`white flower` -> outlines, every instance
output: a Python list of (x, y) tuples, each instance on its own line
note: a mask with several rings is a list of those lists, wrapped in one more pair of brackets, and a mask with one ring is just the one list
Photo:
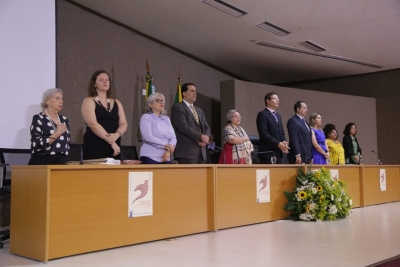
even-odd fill
[(334, 201), (334, 196), (335, 195), (331, 194), (331, 200)]
[(342, 200), (340, 197), (336, 200), (339, 202), (343, 201)]
[(319, 219), (317, 219), (316, 222), (323, 222)]
[(349, 205), (352, 205), (352, 199), (349, 199)]
[(337, 212), (337, 207), (335, 205), (331, 205), (333, 206), (330, 206), (329, 211), (330, 214), (336, 214)]
[(317, 193), (317, 189), (315, 188), (313, 188), (311, 189), (313, 194), (316, 194)]

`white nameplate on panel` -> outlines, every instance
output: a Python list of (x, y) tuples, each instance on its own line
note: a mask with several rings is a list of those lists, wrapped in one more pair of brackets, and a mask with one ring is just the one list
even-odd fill
[(384, 169), (380, 169), (379, 181), (380, 187), (380, 191), (386, 191), (386, 170)]
[(330, 176), (332, 180), (337, 181), (339, 180), (339, 170), (337, 169), (330, 169)]
[(149, 216), (153, 215), (153, 172), (129, 172), (128, 195), (128, 217), (132, 218), (134, 217)]
[(270, 202), (270, 171), (268, 170), (256, 170), (256, 199), (258, 203), (261, 203)]

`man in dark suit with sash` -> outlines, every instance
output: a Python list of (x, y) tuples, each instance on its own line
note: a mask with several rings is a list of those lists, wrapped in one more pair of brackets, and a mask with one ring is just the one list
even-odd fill
[(210, 128), (207, 123), (204, 113), (200, 108), (194, 106), (193, 104), (196, 100), (197, 92), (194, 83), (186, 83), (182, 85), (181, 90), (183, 101), (172, 106), (171, 115), (171, 121), (174, 128), (177, 139), (177, 143), (174, 155), (176, 160), (181, 164), (205, 164), (207, 159), (206, 152), (206, 146), (209, 141), (210, 132)]
[[(260, 139), (259, 148), (259, 152), (258, 156), (261, 164), (271, 164), (271, 157), (274, 156), (277, 158), (276, 163), (281, 164), (282, 162), (283, 153), (288, 153), (289, 148), (287, 144), (281, 117), (276, 111), (279, 105), (279, 98), (275, 92), (271, 92), (266, 94), (264, 100), (266, 108), (258, 113), (256, 121), (258, 132)], [(269, 153), (266, 151), (271, 151), (274, 153)]]
[(294, 106), (294, 110), (296, 114), (291, 118), (287, 121), (287, 126), (289, 137), (289, 145), (291, 149), (289, 155), (289, 162), (293, 164), (299, 164), (303, 163), (307, 164), (312, 162), (313, 155), (312, 154), (312, 143), (311, 139), (312, 131), (305, 119), (308, 111), (307, 106), (303, 101), (297, 101)]

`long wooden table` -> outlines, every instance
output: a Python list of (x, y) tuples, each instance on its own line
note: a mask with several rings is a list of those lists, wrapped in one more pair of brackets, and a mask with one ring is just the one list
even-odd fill
[[(65, 166), (13, 166), (12, 173), (11, 227), (10, 253), (42, 261), (76, 254), (190, 234), (215, 230), (214, 213), (214, 165), (175, 165), (171, 166), (159, 165), (81, 165), (67, 165)], [(153, 171), (153, 216), (128, 218), (128, 174), (132, 172)]]
[[(209, 231), (282, 219), (288, 217), (289, 213), (282, 208), (287, 201), (283, 192), (294, 190), (297, 167), (306, 170), (309, 166), (299, 165), (170, 165), (62, 165), (57, 166), (12, 166), (11, 230), (10, 253), (42, 261), (72, 255), (155, 240)], [(360, 207), (400, 200), (400, 175), (399, 166), (390, 166), (365, 165), (361, 166), (324, 166), (329, 169), (338, 169), (339, 179), (347, 184), (348, 193), (353, 197), (353, 207)], [(127, 218), (128, 196), (128, 172), (149, 172), (153, 172), (153, 216)], [(256, 199), (256, 170), (270, 170), (270, 202), (258, 203)], [(385, 169), (387, 178), (387, 191), (379, 191), (379, 169)], [(312, 169), (320, 168), (320, 165), (313, 165)]]

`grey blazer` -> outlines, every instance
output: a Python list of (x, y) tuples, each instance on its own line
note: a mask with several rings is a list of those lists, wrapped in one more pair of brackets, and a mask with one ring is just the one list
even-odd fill
[(182, 101), (173, 105), (171, 111), (171, 121), (176, 133), (177, 140), (177, 144), (175, 150), (174, 157), (177, 158), (198, 159), (197, 158), (199, 154), (199, 148), (201, 150), (204, 162), (207, 160), (206, 153), (206, 147), (199, 146), (198, 142), (201, 141), (201, 136), (202, 134), (210, 136), (210, 128), (207, 122), (203, 111), (199, 108), (195, 106), (195, 108), (198, 114), (200, 126), (196, 121), (192, 112), (188, 106)]

